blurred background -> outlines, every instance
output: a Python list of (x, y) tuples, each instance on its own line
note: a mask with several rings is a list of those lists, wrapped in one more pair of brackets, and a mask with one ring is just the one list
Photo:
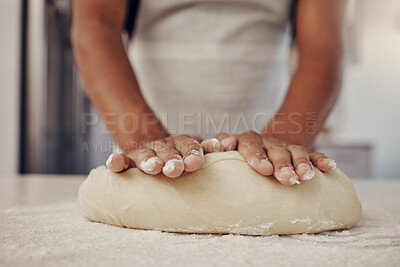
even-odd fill
[[(85, 174), (92, 168), (104, 163), (113, 145), (98, 117), (91, 115), (95, 111), (86, 97), (75, 68), (69, 34), (71, 23), (71, 0), (0, 0), (0, 79), (2, 87), (0, 101), (1, 120), (0, 141), (0, 174), (27, 173), (58, 173)], [(316, 149), (326, 153), (337, 161), (339, 167), (351, 177), (360, 177), (380, 179), (389, 178), (400, 178), (398, 167), (400, 158), (400, 0), (348, 0), (344, 28), (344, 35), (346, 52), (345, 59), (346, 64), (343, 86), (340, 98), (321, 135), (316, 144)], [(87, 149), (88, 145), (95, 145), (97, 149)]]

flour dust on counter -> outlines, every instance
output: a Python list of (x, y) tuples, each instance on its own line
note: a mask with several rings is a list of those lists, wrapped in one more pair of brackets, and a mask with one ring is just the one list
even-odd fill
[(255, 236), (208, 234), (182, 234), (121, 228), (101, 223), (93, 223), (80, 216), (75, 202), (60, 202), (55, 204), (24, 207), (15, 207), (0, 211), (0, 266), (75, 266), (90, 265), (113, 266), (179, 266), (183, 265), (200, 266), (208, 265), (231, 266), (275, 266), (304, 264), (318, 266), (396, 266), (400, 259), (400, 212), (398, 206), (388, 205), (395, 199), (389, 197), (387, 203), (363, 202), (364, 216), (356, 227), (346, 230), (325, 232), (318, 234)]

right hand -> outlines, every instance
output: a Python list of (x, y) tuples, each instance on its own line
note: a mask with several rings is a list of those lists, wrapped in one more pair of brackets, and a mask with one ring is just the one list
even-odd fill
[(166, 176), (170, 178), (175, 178), (181, 175), (183, 171), (190, 172), (197, 170), (201, 166), (204, 161), (204, 153), (201, 145), (200, 144), (201, 139), (197, 137), (182, 135), (172, 136), (152, 141), (141, 143), (136, 149), (122, 154), (111, 154), (106, 163), (107, 167), (114, 172), (121, 172), (133, 167), (137, 167), (147, 174), (155, 175), (161, 172)]

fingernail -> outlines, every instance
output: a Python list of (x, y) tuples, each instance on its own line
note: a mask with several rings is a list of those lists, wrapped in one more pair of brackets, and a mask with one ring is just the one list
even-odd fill
[(205, 140), (201, 143), (202, 147), (204, 147), (207, 152), (212, 151), (212, 152), (217, 151), (223, 151), (221, 142), (217, 139), (216, 138), (212, 138), (210, 139)]
[(325, 158), (321, 161), (323, 162), (327, 164), (327, 165), (331, 167), (331, 170), (335, 169), (336, 167), (337, 169), (337, 163), (332, 159), (329, 158)]
[(297, 176), (295, 177), (293, 177), (289, 179), (290, 184), (294, 185), (295, 184), (300, 184), (300, 182)]
[(106, 161), (106, 165), (108, 169), (109, 168), (112, 161), (115, 155), (114, 153), (110, 155)]
[(184, 161), (190, 161), (194, 160), (196, 161), (200, 159), (202, 161), (204, 161), (204, 154), (202, 148), (201, 151), (195, 150), (191, 150), (189, 154), (189, 155), (184, 158)]
[(253, 168), (255, 165), (255, 163), (253, 159), (252, 160), (248, 160), (248, 164), (252, 166)]
[(200, 157), (196, 155), (192, 154), (184, 158), (184, 162), (185, 164), (199, 161)]
[(211, 140), (212, 147), (214, 151), (220, 151), (222, 147), (221, 148), (221, 144), (220, 142), (217, 138), (213, 138), (209, 140)]
[(149, 172), (154, 171), (155, 167), (157, 163), (162, 164), (162, 160), (157, 157), (152, 157), (146, 160), (141, 162), (141, 169), (146, 172)]
[(305, 180), (311, 180), (315, 175), (315, 171), (312, 169), (310, 170), (303, 175), (302, 179)]
[(231, 137), (226, 138), (222, 139), (221, 143), (224, 148), (224, 149), (229, 150), (235, 149), (234, 148), (234, 146), (235, 138), (231, 136)]
[(204, 160), (204, 154), (196, 150), (192, 150), (189, 155), (184, 158), (184, 162), (185, 164), (187, 163), (191, 164), (189, 163), (201, 162), (201, 164)]
[(302, 180), (310, 180), (314, 177), (315, 173), (315, 172), (309, 165), (305, 163), (302, 163), (297, 166), (298, 170), (298, 172), (303, 174), (302, 176)]
[(282, 167), (278, 172), (276, 178), (281, 181), (285, 180), (289, 181), (289, 183), (293, 185), (296, 184), (300, 184), (299, 180), (297, 175), (293, 169), (289, 167)]
[(270, 162), (266, 159), (261, 159), (260, 164), (263, 168), (270, 168), (272, 167), (273, 169), (273, 166), (271, 162)]
[(190, 155), (185, 158), (192, 156), (192, 155), (197, 156), (204, 157), (203, 149), (201, 148), (200, 147), (200, 151), (196, 150), (192, 150), (190, 151)]
[(330, 162), (327, 164), (333, 169), (337, 168), (337, 164), (334, 160), (330, 159)]
[(165, 164), (163, 168), (163, 173), (171, 174), (172, 173), (175, 171), (179, 164), (182, 164), (182, 170), (183, 168), (183, 160), (182, 158), (178, 159), (177, 158), (173, 158), (173, 159), (168, 160)]
[(203, 164), (204, 160), (204, 155), (198, 151), (196, 150), (194, 150), (190, 152), (190, 155), (186, 156), (183, 161), (184, 161), (184, 167), (186, 171), (191, 172), (197, 169)]

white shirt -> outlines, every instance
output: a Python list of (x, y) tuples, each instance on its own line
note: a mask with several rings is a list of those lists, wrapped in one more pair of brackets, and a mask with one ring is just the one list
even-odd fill
[(289, 10), (290, 0), (213, 0), (145, 0), (141, 2), (134, 38), (129, 49), (129, 53), (143, 94), (147, 102), (160, 119), (164, 126), (172, 134), (194, 134), (206, 138), (212, 137), (217, 133), (223, 131), (235, 134), (248, 130), (260, 131), (267, 124), (281, 104), (288, 86), (289, 19)]

